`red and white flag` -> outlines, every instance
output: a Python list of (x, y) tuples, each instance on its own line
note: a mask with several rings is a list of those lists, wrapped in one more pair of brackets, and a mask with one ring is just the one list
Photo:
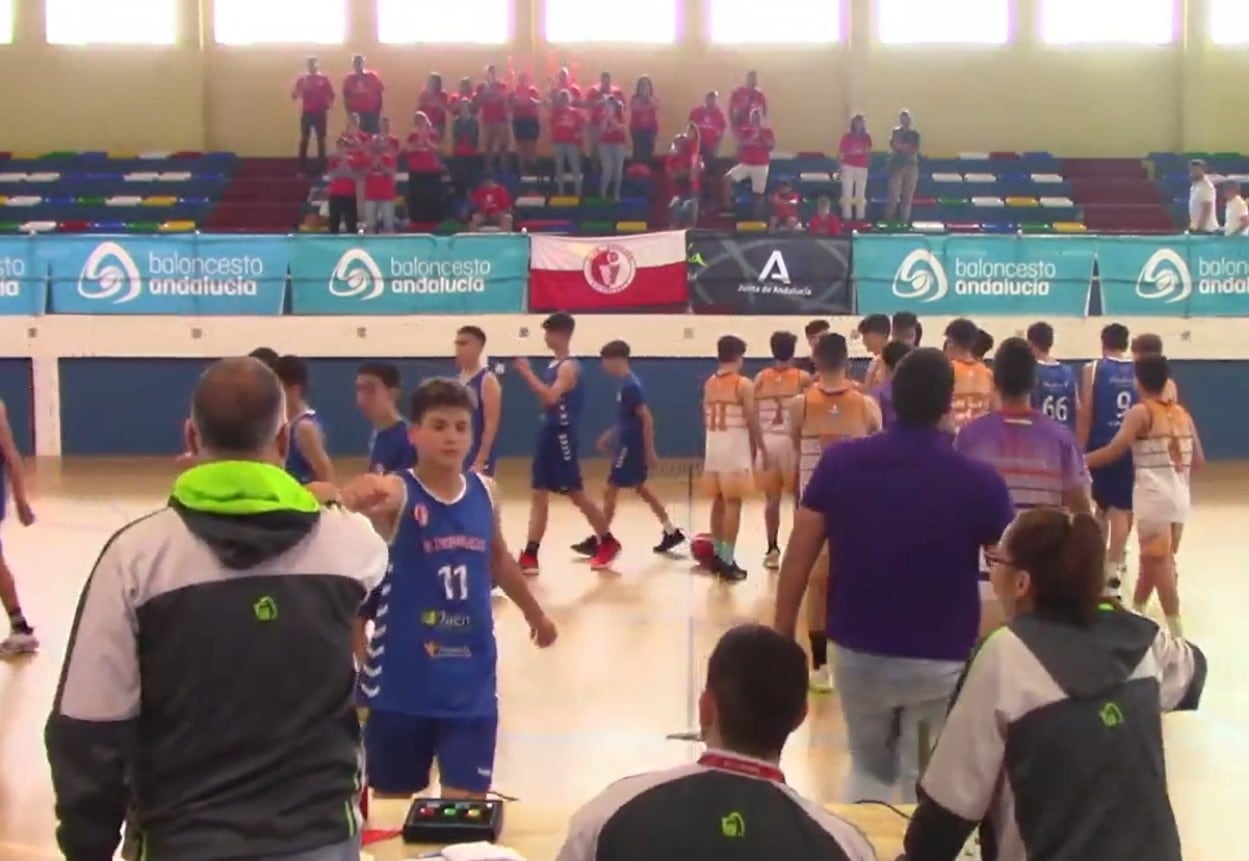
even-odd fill
[(689, 298), (686, 258), (686, 231), (668, 231), (633, 236), (581, 237), (534, 235), (531, 239), (529, 310), (534, 312), (551, 311), (586, 312), (688, 304)]

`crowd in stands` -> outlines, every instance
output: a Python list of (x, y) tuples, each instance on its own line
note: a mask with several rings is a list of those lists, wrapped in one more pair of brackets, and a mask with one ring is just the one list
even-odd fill
[[(730, 209), (736, 185), (748, 185), (753, 216), (775, 230), (837, 236), (848, 221), (864, 222), (867, 214), (867, 179), (873, 142), (863, 114), (855, 114), (837, 147), (843, 191), (839, 218), (828, 196), (819, 197), (816, 213), (804, 223), (799, 213), (800, 196), (787, 180), (769, 181), (769, 166), (778, 140), (768, 116), (768, 99), (753, 70), (732, 90), (725, 107), (714, 89), (687, 113), (685, 125), (660, 157), (659, 136), (661, 103), (650, 77), (642, 75), (627, 95), (604, 70), (593, 85), (583, 89), (566, 66), (542, 90), (527, 72), (502, 76), (494, 64), (487, 66), (480, 82), (464, 76), (450, 93), (438, 73), (431, 74), (416, 99), (409, 132), (402, 139), (393, 133), (382, 78), (357, 54), (342, 87), (346, 125), (326, 158), (331, 113), (338, 97), (333, 84), (312, 57), (290, 93), (301, 106), (299, 155), (300, 171), (326, 174), (330, 232), (393, 232), (396, 228), (395, 202), (402, 173), (407, 175), (406, 211), (409, 224), (438, 223), (450, 215), (464, 215), (472, 228), (511, 230), (513, 201), (504, 178), (543, 171), (537, 152), (545, 131), (551, 156), (548, 189), (558, 194), (593, 192), (603, 200), (620, 202), (627, 170), (644, 177), (659, 172), (671, 227), (696, 226), (703, 205)], [(908, 221), (919, 175), (920, 137), (905, 109), (890, 135), (888, 220)], [(715, 168), (729, 134), (734, 148), (727, 170)], [(308, 147), (315, 137), (317, 163), (308, 161)], [(598, 178), (587, 190), (587, 176)]]
[[(1223, 233), (1229, 236), (1249, 236), (1249, 204), (1242, 198), (1240, 183), (1236, 180), (1220, 177), (1216, 186), (1216, 178), (1210, 172), (1204, 160), (1195, 159), (1190, 162), (1189, 171), (1191, 182), (1189, 201), (1189, 231), (1196, 233)], [(1220, 227), (1216, 206), (1217, 197), (1221, 194), (1224, 202), (1224, 223)]]

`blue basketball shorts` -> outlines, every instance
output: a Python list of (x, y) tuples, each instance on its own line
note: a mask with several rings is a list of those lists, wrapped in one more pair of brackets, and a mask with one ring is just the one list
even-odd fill
[(608, 484), (618, 488), (636, 488), (645, 483), (648, 477), (648, 466), (646, 457), (641, 445), (627, 443), (618, 447), (614, 454), (608, 478)]
[(1129, 454), (1112, 463), (1097, 469), (1090, 470), (1092, 484), (1091, 491), (1092, 499), (1099, 510), (1116, 509), (1131, 513), (1134, 481), (1134, 463)]
[(482, 794), (491, 788), (497, 739), (498, 715), (460, 718), (434, 718), (371, 710), (363, 728), (368, 784), (375, 792), (394, 795), (413, 795), (428, 789), (433, 763), (437, 762), (441, 787)]
[(583, 483), (578, 456), (578, 449), (575, 430), (571, 428), (544, 428), (539, 434), (531, 468), (531, 489), (562, 494), (583, 490)]

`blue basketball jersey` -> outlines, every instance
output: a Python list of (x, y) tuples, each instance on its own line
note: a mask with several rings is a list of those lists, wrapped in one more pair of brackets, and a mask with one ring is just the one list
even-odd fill
[[(467, 377), (461, 376), (461, 381), (469, 391), (474, 407), (472, 419), (473, 442), (466, 457), (464, 466), (467, 469), (475, 463), (480, 453), (485, 424), (482, 397), (482, 386), (487, 376), (492, 373), (484, 367)], [(488, 473), (493, 473), (496, 461), (495, 449), (497, 442), (497, 436), (484, 460)]]
[(311, 465), (300, 449), (297, 439), (297, 429), (301, 424), (308, 423), (314, 424), (321, 433), (325, 432), (314, 410), (310, 409), (290, 421), (288, 447), (284, 468), (294, 479), (303, 484), (313, 481), (316, 477)]
[(556, 404), (544, 408), (544, 426), (550, 429), (575, 430), (579, 421), (583, 399), (583, 384), (576, 360), (571, 358), (552, 360), (542, 374), (542, 380), (545, 385), (554, 386), (561, 366), (566, 363), (572, 363), (576, 372), (576, 381), (571, 389), (560, 397)]
[(631, 371), (621, 381), (617, 397), (618, 409), (615, 431), (616, 448), (636, 448), (640, 450), (643, 444), (643, 429), (639, 411), (646, 403), (644, 390), (638, 378)]
[(1072, 368), (1059, 362), (1038, 362), (1036, 374), (1036, 383), (1032, 396), (1032, 407), (1074, 431), (1076, 423), (1077, 382)]
[(372, 431), (369, 448), (369, 472), (381, 474), (396, 472), (412, 468), (416, 462), (416, 453), (409, 437), (409, 427), (406, 421), (401, 420), (386, 428)]
[(1092, 418), (1088, 446), (1090, 450), (1101, 447), (1109, 443), (1120, 429), (1126, 411), (1138, 401), (1135, 383), (1133, 361), (1129, 358), (1111, 358), (1098, 359), (1094, 364), (1091, 398), (1092, 404)]
[(418, 716), (448, 718), (491, 716), (497, 713), (496, 646), (490, 594), (493, 584), (491, 569), (495, 515), (489, 489), (478, 475), (466, 473), (464, 491), (458, 499), (446, 503), (429, 492), (409, 470), (401, 473), (407, 495), (391, 545), (389, 570), (379, 590), (368, 662), (362, 671), (360, 689), (369, 708)]

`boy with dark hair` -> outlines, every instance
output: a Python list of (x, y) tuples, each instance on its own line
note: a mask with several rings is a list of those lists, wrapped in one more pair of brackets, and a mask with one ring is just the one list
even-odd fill
[(892, 340), (884, 348), (881, 353), (881, 361), (884, 371), (876, 388), (870, 393), (880, 408), (882, 419), (882, 428), (888, 428), (896, 419), (893, 408), (892, 381), (898, 363), (913, 349), (902, 341)]
[(493, 477), (496, 464), (496, 442), (501, 420), (502, 397), (501, 384), (496, 374), (491, 371), (484, 357), (486, 335), (482, 329), (473, 325), (464, 325), (457, 331), (455, 341), (455, 360), (459, 382), (466, 386), (474, 400), (473, 423), (473, 441), (466, 458), (466, 468)]
[(858, 323), (857, 330), (865, 348), (872, 356), (864, 377), (863, 386), (866, 391), (870, 391), (879, 385), (882, 376), (881, 353), (885, 345), (889, 342), (891, 334), (891, 323), (889, 317), (883, 314), (873, 314), (865, 317)]
[(279, 354), (274, 350), (268, 347), (259, 347), (248, 353), (249, 357), (257, 359), (272, 369), (279, 358)]
[(771, 464), (760, 431), (753, 384), (740, 373), (747, 344), (737, 336), (725, 335), (717, 341), (718, 370), (704, 384), (703, 403), (705, 438), (705, 451), (702, 481), (705, 490), (713, 499), (710, 516), (710, 530), (716, 550), (713, 572), (722, 579), (735, 582), (746, 578), (746, 572), (735, 561), (735, 546), (739, 532), (742, 501), (751, 489), (752, 463), (767, 471)]
[[(672, 523), (665, 507), (648, 484), (649, 468), (659, 463), (654, 444), (654, 419), (648, 407), (640, 381), (632, 372), (629, 364), (630, 348), (624, 340), (614, 340), (604, 345), (600, 352), (603, 367), (607, 375), (621, 381), (617, 396), (618, 413), (614, 426), (604, 431), (598, 441), (598, 450), (610, 456), (611, 465), (603, 500), (603, 514), (609, 528), (614, 518), (619, 490), (630, 487), (645, 502), (662, 525), (663, 531), (660, 541), (652, 549), (657, 553), (667, 553), (685, 541), (685, 534)], [(575, 552), (592, 557), (597, 550), (597, 539), (592, 535), (572, 548)]]
[(975, 344), (972, 353), (975, 359), (982, 362), (988, 354), (992, 351), (995, 343), (993, 336), (985, 330), (979, 329), (977, 332)]
[(815, 367), (814, 360), (810, 356), (814, 351), (816, 345), (822, 335), (830, 331), (832, 325), (825, 319), (813, 319), (804, 326), (804, 335), (808, 345), (809, 355), (795, 360), (795, 367), (809, 374), (815, 374)]
[(1051, 353), (1054, 342), (1054, 332), (1049, 323), (1037, 322), (1028, 327), (1026, 334), (1026, 339), (1037, 361), (1036, 383), (1031, 400), (1032, 406), (1074, 432), (1076, 428), (1079, 405), (1078, 386), (1072, 369), (1052, 358)]
[(1191, 509), (1191, 471), (1205, 462), (1194, 422), (1185, 409), (1166, 396), (1170, 372), (1165, 356), (1148, 353), (1134, 362), (1134, 374), (1141, 401), (1128, 409), (1115, 436), (1101, 448), (1088, 452), (1088, 466), (1095, 469), (1124, 459), (1130, 450), (1134, 477), (1132, 504), (1140, 545), (1140, 575), (1132, 599), (1133, 610), (1143, 613), (1155, 588), (1172, 636), (1182, 636), (1178, 590), (1175, 575), (1175, 551)]
[(920, 346), (922, 338), (922, 326), (918, 318), (913, 312), (905, 311), (894, 312), (891, 320), (892, 338), (902, 342), (913, 349)]
[(373, 427), (369, 445), (368, 470), (373, 473), (382, 474), (409, 469), (415, 464), (415, 451), (410, 440), (407, 423), (399, 413), (397, 402), (401, 389), (401, 380), (398, 368), (390, 362), (374, 360), (363, 363), (357, 370), (355, 388), (357, 405)]
[(482, 798), (491, 788), (498, 726), (497, 653), (490, 593), (495, 582), (521, 610), (539, 647), (551, 645), (558, 633), (531, 593), (501, 534), (493, 480), (463, 469), (471, 438), (473, 403), (467, 390), (455, 380), (436, 379), (426, 381), (412, 393), (409, 412), (411, 439), (418, 453), (416, 469), (384, 475), (365, 474), (341, 489), (342, 504), (369, 517), (378, 533), (391, 541), (390, 569), (362, 610), (362, 617), (384, 619), (357, 657), (362, 667), (360, 689), (370, 710), (363, 733), (371, 788), (376, 796), (407, 798), (428, 788), (432, 764), (437, 760), (442, 798)]
[(778, 569), (780, 560), (779, 529), (781, 499), (784, 491), (792, 491), (796, 466), (796, 453), (792, 446), (788, 423), (789, 404), (810, 382), (810, 375), (795, 366), (794, 357), (798, 336), (786, 330), (772, 333), (770, 344), (774, 365), (761, 371), (754, 379), (754, 390), (764, 447), (768, 455), (769, 468), (757, 467), (756, 476), (759, 487), (765, 494), (765, 528), (768, 543), (764, 563), (767, 569)]
[[(1163, 341), (1159, 335), (1152, 333), (1142, 333), (1132, 339), (1130, 347), (1133, 359), (1137, 360), (1150, 355), (1164, 355)], [(1178, 402), (1178, 388), (1173, 377), (1168, 378), (1166, 395), (1167, 399)]]
[(983, 343), (980, 330), (973, 321), (965, 318), (957, 318), (948, 325), (945, 332), (945, 353), (950, 360), (955, 374), (954, 397), (950, 414), (952, 427), (956, 432), (969, 422), (987, 413), (992, 408), (993, 396), (992, 375), (987, 367), (976, 355), (977, 345)]
[(333, 482), (333, 466), (326, 450), (324, 430), (316, 413), (307, 402), (308, 380), (307, 361), (295, 355), (283, 355), (276, 360), (272, 369), (280, 380), (285, 394), (289, 444), (286, 455), (285, 470), (302, 485), (311, 482)]
[(603, 512), (585, 495), (577, 450), (578, 428), (584, 395), (578, 362), (571, 356), (571, 340), (575, 327), (573, 315), (561, 312), (550, 315), (543, 323), (544, 341), (554, 356), (540, 378), (532, 369), (527, 357), (517, 357), (513, 365), (544, 406), (544, 416), (537, 439), (531, 470), (532, 493), (527, 542), (520, 556), (520, 566), (527, 575), (539, 574), (538, 553), (547, 527), (550, 493), (566, 495), (581, 512), (593, 530), (597, 540), (590, 566), (596, 570), (607, 569), (620, 553), (621, 545), (611, 533)]
[[(23, 463), (15, 442), (5, 404), (0, 400), (0, 520), (4, 519), (7, 497), (3, 483), (7, 477), (20, 524), (25, 527), (33, 524), (35, 517), (29, 501)], [(0, 657), (36, 652), (39, 643), (21, 608), (14, 575), (0, 551), (0, 601), (8, 617), (11, 632), (0, 644)]]

